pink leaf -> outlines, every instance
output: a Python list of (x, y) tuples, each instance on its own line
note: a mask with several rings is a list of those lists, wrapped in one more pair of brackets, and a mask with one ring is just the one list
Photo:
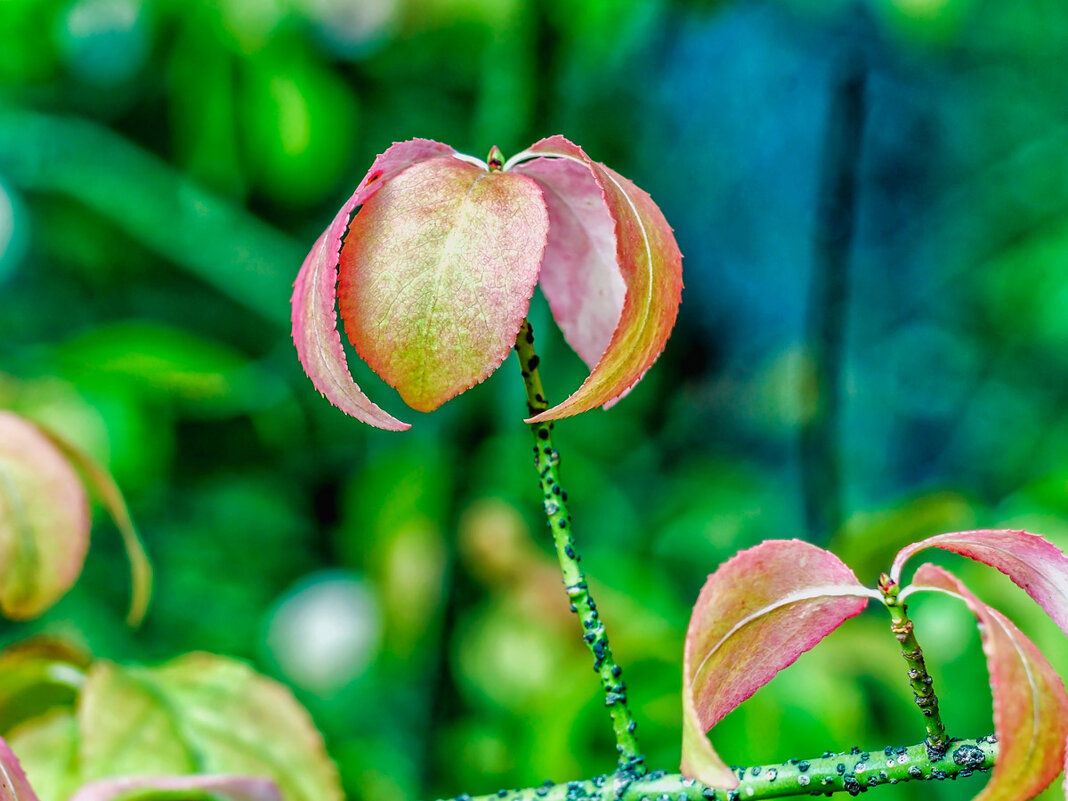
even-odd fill
[(703, 735), (720, 720), (843, 622), (864, 610), (868, 597), (879, 597), (876, 592), (861, 585), (851, 570), (833, 554), (800, 540), (768, 541), (736, 555), (708, 578), (695, 605), (687, 634), (684, 659), (684, 724), (682, 772), (711, 786), (731, 789), (738, 781)]
[[(613, 403), (627, 393), (640, 379), (662, 352), (676, 318), (682, 290), (681, 257), (671, 229), (650, 196), (614, 171), (590, 159), (579, 147), (558, 135), (541, 141), (509, 161), (514, 162), (540, 157), (553, 157), (570, 160), (586, 167), (600, 189), (609, 215), (614, 223), (616, 265), (627, 291), (611, 338), (589, 376), (573, 394), (562, 403), (528, 420), (534, 422), (557, 419)], [(594, 196), (590, 185), (564, 179), (563, 174), (551, 174), (549, 192), (562, 188), (578, 201), (587, 202)], [(584, 337), (569, 332), (569, 340), (587, 358), (603, 339), (603, 331), (595, 330)], [(606, 299), (583, 297), (581, 304), (595, 306), (602, 317), (612, 306), (611, 291)], [(561, 327), (577, 329), (570, 319), (572, 310), (555, 303), (554, 314), (561, 314)], [(513, 171), (529, 170), (532, 175), (550, 174), (541, 164), (517, 165)], [(603, 230), (592, 214), (582, 219), (591, 221), (586, 233), (603, 238)], [(562, 282), (558, 273), (573, 266), (565, 264), (550, 267), (551, 287)]]
[(77, 474), (66, 457), (42, 430), (13, 413), (0, 410), (0, 608), (7, 617), (19, 619), (35, 617), (53, 605), (72, 585), (81, 571), (88, 546), (90, 522), (86, 493)]
[(1068, 696), (1059, 677), (1035, 645), (1008, 619), (976, 598), (960, 581), (941, 568), (925, 563), (917, 570), (909, 590), (922, 589), (937, 590), (961, 597), (978, 619), (989, 670), (994, 706), (994, 725), (999, 744), (999, 753), (991, 779), (976, 801), (1020, 801), (1031, 798), (1047, 786), (1062, 770), (1065, 743), (1068, 733)]
[(915, 553), (926, 548), (935, 547), (962, 555), (993, 567), (1005, 574), (1032, 597), (1060, 627), (1068, 635), (1068, 557), (1058, 548), (1041, 536), (1023, 531), (994, 529), (957, 532), (934, 536), (906, 547), (899, 552), (892, 566), (891, 577), (899, 583), (903, 564)]
[(98, 780), (82, 787), (71, 797), (70, 801), (110, 801), (127, 796), (136, 790), (172, 792), (199, 791), (231, 801), (283, 801), (276, 785), (268, 779), (255, 777), (223, 775), (200, 775), (175, 777), (123, 777)]
[(538, 158), (517, 166), (514, 170), (537, 180), (545, 193), (549, 212), (549, 239), (539, 280), (555, 319), (568, 342), (592, 371), (605, 351), (620, 320), (626, 292), (616, 254), (615, 222), (609, 211), (604, 191), (587, 164), (568, 159)]
[(411, 166), (366, 201), (352, 223), (341, 254), (339, 306), (349, 337), (362, 358), (414, 408), (426, 412), (484, 379), (500, 365), (512, 349), (535, 286), (548, 236), (548, 218), (542, 191), (533, 179), (513, 173), (488, 171), (455, 158), (436, 158)]
[(394, 145), (378, 157), (355, 191), (317, 241), (304, 261), (295, 283), (292, 304), (293, 338), (303, 367), (317, 389), (332, 403), (346, 413), (369, 424), (388, 430), (400, 431), (411, 427), (388, 414), (368, 399), (351, 378), (337, 326), (335, 303), (341, 239), (353, 209), (373, 196), (380, 188), (412, 165), (430, 159), (454, 154), (453, 148), (428, 140), (416, 139)]
[(38, 801), (38, 797), (32, 789), (18, 760), (5, 741), (0, 737), (0, 801)]

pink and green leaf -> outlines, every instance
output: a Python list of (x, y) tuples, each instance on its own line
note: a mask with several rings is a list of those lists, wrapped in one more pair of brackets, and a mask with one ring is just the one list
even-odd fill
[(483, 380), (501, 364), (512, 349), (535, 287), (547, 239), (549, 222), (542, 191), (533, 179), (513, 173), (491, 172), (455, 158), (436, 158), (411, 166), (368, 199), (353, 220), (341, 254), (339, 306), (351, 342), (371, 368), (398, 391), (409, 406), (427, 412)]
[(0, 410), (0, 609), (9, 618), (24, 619), (35, 617), (53, 605), (72, 585), (80, 573), (88, 547), (90, 522), (87, 497), (81, 481), (65, 455), (42, 430), (13, 413)]
[(682, 772), (709, 785), (729, 789), (737, 786), (737, 779), (710, 744), (704, 733), (847, 619), (860, 613), (876, 592), (861, 585), (851, 570), (831, 553), (799, 540), (769, 541), (737, 554), (708, 578), (695, 605), (687, 634), (684, 657), (684, 722)]
[(353, 210), (373, 196), (382, 186), (414, 164), (430, 159), (452, 155), (455, 151), (446, 145), (428, 140), (417, 139), (395, 144), (378, 157), (355, 191), (311, 249), (302, 266), (295, 283), (292, 304), (293, 337), (302, 366), (316, 388), (332, 403), (346, 413), (369, 424), (388, 430), (400, 431), (410, 427), (375, 405), (352, 380), (338, 330), (335, 303), (337, 291), (338, 263), (342, 238)]
[(545, 194), (549, 213), (549, 239), (542, 265), (539, 282), (566, 340), (592, 371), (609, 345), (623, 311), (626, 289), (617, 259), (615, 221), (610, 213), (604, 190), (585, 163), (565, 158), (538, 158), (517, 165), (514, 171), (537, 179)]
[(37, 797), (29, 784), (25, 774), (15, 755), (4, 740), (0, 737), (0, 801), (38, 801)]
[(267, 779), (247, 776), (223, 775), (199, 775), (175, 777), (122, 777), (100, 780), (81, 787), (69, 801), (136, 801), (140, 799), (159, 801), (166, 799), (181, 801), (194, 798), (221, 799), (228, 801), (283, 801), (278, 789), (273, 782)]
[(957, 532), (934, 536), (908, 546), (898, 553), (891, 570), (891, 578), (900, 583), (901, 571), (906, 561), (917, 552), (932, 547), (943, 549), (975, 560), (995, 568), (1006, 575), (1032, 597), (1058, 625), (1068, 635), (1068, 555), (1042, 537), (1025, 531), (992, 529)]
[(975, 801), (1022, 801), (1031, 798), (1045, 788), (1062, 770), (1068, 730), (1068, 697), (1061, 679), (1035, 645), (1010, 621), (999, 612), (981, 602), (956, 578), (940, 567), (924, 563), (917, 570), (908, 591), (924, 589), (944, 592), (962, 598), (978, 619), (989, 670), (994, 706), (994, 723), (999, 745), (999, 753), (990, 782)]
[[(538, 142), (509, 161), (516, 164), (511, 171), (546, 177), (549, 192), (565, 192), (578, 206), (597, 199), (591, 184), (577, 178), (578, 172), (547, 169), (540, 160), (557, 157), (585, 166), (599, 189), (614, 228), (615, 264), (626, 291), (619, 315), (606, 346), (601, 344), (604, 339), (603, 323), (581, 335), (574, 319), (576, 307), (554, 303), (553, 310), (576, 350), (588, 361), (599, 346), (604, 350), (583, 385), (561, 403), (527, 421), (534, 422), (561, 418), (616, 402), (637, 383), (662, 352), (675, 321), (682, 290), (681, 257), (670, 226), (648, 194), (611, 169), (591, 160), (580, 148), (559, 135)], [(601, 318), (614, 309), (613, 289), (603, 299), (588, 294), (595, 286), (575, 279), (573, 272), (589, 264), (589, 260), (559, 261), (564, 242), (548, 252), (557, 261), (549, 267), (554, 295), (572, 285), (586, 293), (577, 306), (595, 308)], [(593, 213), (576, 217), (588, 236), (604, 242), (604, 219)], [(609, 269), (596, 258), (602, 272)]]

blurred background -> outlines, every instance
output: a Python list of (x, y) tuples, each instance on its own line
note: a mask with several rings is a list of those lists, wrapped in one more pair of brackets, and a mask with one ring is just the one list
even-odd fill
[[(615, 764), (608, 718), (544, 537), (518, 371), (513, 364), (428, 417), (403, 409), (391, 389), (354, 363), (357, 379), (378, 403), (416, 425), (405, 435), (370, 430), (323, 402), (301, 371), (289, 335), (288, 293), (303, 256), (372, 162), (394, 140), (429, 137), (481, 157), (496, 143), (509, 155), (542, 137), (561, 132), (653, 194), (678, 233), (687, 285), (675, 333), (658, 365), (618, 407), (558, 423), (556, 434), (580, 546), (629, 688), (650, 764), (673, 770), (679, 761), (681, 649), (690, 608), (706, 575), (734, 552), (768, 538), (800, 537), (834, 549), (870, 584), (908, 540), (979, 525), (1024, 527), (1068, 544), (1068, 9), (1061, 0), (739, 0), (0, 0), (0, 404), (53, 426), (106, 462), (124, 490), (157, 567), (157, 596), (145, 627), (125, 629), (126, 568), (112, 524), (99, 513), (86, 574), (62, 604), (35, 623), (1, 625), (3, 643), (41, 631), (64, 634), (104, 657), (154, 662), (197, 648), (240, 656), (293, 687), (324, 732), (351, 799), (410, 801), (591, 775)], [(715, 743), (730, 762), (753, 763), (840, 749), (920, 742), (923, 734), (884, 614), (874, 610), (842, 628), (717, 728)], [(991, 730), (989, 684), (972, 620), (952, 603), (916, 599), (914, 609), (952, 735), (975, 736)], [(965, 564), (958, 573), (989, 602), (999, 604), (1067, 671), (1065, 638), (1005, 579)], [(584, 375), (537, 297), (532, 312), (550, 398), (560, 400)], [(982, 785), (981, 777), (946, 785), (880, 789), (885, 799), (970, 798)]]

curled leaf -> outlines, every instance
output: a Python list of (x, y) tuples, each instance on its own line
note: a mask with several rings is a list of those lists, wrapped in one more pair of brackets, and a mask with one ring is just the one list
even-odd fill
[(133, 523), (121, 491), (108, 470), (87, 453), (72, 443), (48, 431), (49, 440), (76, 466), (95, 495), (107, 510), (120, 534), (131, 567), (131, 597), (127, 620), (129, 625), (136, 626), (141, 623), (147, 611), (152, 592), (153, 575), (152, 566), (139, 535)]
[(960, 581), (943, 569), (930, 564), (923, 564), (917, 570), (909, 590), (936, 590), (956, 596), (965, 602), (978, 619), (990, 677), (994, 706), (994, 723), (999, 745), (999, 753), (990, 782), (975, 801), (1021, 801), (1031, 798), (1045, 788), (1061, 772), (1068, 730), (1068, 698), (1062, 681), (1035, 645), (1008, 619), (976, 598)]
[(18, 760), (5, 741), (0, 737), (0, 801), (38, 801), (38, 798), (30, 786), (25, 774)]
[(1028, 593), (1068, 635), (1068, 555), (1042, 537), (1025, 531), (993, 529), (957, 532), (934, 536), (908, 546), (898, 553), (891, 569), (891, 577), (900, 584), (901, 571), (906, 561), (917, 552), (930, 547), (940, 548), (981, 562), (997, 569)]
[[(534, 422), (557, 419), (610, 404), (622, 397), (637, 383), (662, 352), (676, 319), (682, 288), (681, 257), (670, 226), (650, 196), (621, 175), (591, 159), (579, 147), (559, 135), (539, 141), (510, 160), (512, 171), (544, 177), (550, 190), (577, 206), (597, 200), (590, 183), (577, 180), (577, 174), (544, 165), (543, 158), (567, 159), (585, 167), (600, 190), (602, 200), (614, 226), (615, 266), (627, 290), (608, 345), (600, 345), (604, 331), (596, 329), (581, 335), (572, 318), (573, 310), (556, 302), (552, 312), (571, 329), (569, 340), (585, 359), (601, 346), (603, 352), (582, 386), (561, 403), (527, 421)], [(599, 315), (615, 308), (610, 286), (604, 299), (589, 294), (596, 286), (575, 281), (574, 270), (596, 263), (602, 273), (608, 270), (597, 255), (576, 263), (559, 262), (550, 267), (551, 285), (562, 283), (559, 274), (570, 275), (569, 285), (582, 293), (576, 302), (597, 309)], [(603, 243), (604, 221), (591, 213), (580, 217), (587, 234)], [(548, 251), (557, 260), (567, 242)]]
[(42, 430), (13, 413), (0, 410), (0, 608), (6, 616), (17, 619), (33, 618), (48, 609), (71, 587), (81, 570), (88, 547), (90, 522), (86, 493), (78, 476), (63, 453)]
[(682, 772), (710, 786), (732, 789), (739, 781), (711, 746), (704, 734), (751, 695), (847, 619), (860, 613), (875, 592), (861, 585), (851, 570), (831, 553), (799, 540), (769, 541), (737, 554), (708, 578), (695, 605), (687, 633), (684, 658), (684, 720)]
[(410, 425), (397, 420), (369, 400), (351, 378), (338, 330), (335, 306), (341, 241), (353, 209), (373, 196), (380, 187), (415, 163), (455, 153), (451, 147), (430, 140), (415, 139), (393, 145), (378, 157), (355, 191), (311, 249), (302, 266), (295, 283), (292, 299), (292, 333), (301, 364), (317, 389), (332, 403), (346, 413), (369, 424), (388, 430), (406, 430)]
[(491, 172), (455, 158), (443, 157), (417, 163), (392, 179), (362, 206), (352, 222), (340, 258), (339, 307), (351, 342), (370, 367), (399, 392), (409, 407), (428, 412), (492, 374), (510, 352), (534, 291), (550, 223), (541, 189), (530, 177), (499, 171)]
[(165, 796), (176, 799), (197, 798), (226, 799), (230, 801), (283, 801), (277, 787), (271, 780), (256, 777), (223, 775), (200, 775), (176, 777), (124, 777), (95, 781), (83, 787), (71, 797), (69, 801), (113, 801), (117, 799), (137, 799), (140, 795), (137, 791), (143, 791), (145, 797), (158, 798)]

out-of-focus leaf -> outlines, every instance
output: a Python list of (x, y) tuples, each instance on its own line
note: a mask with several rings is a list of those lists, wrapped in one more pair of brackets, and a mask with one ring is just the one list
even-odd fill
[(684, 657), (682, 772), (712, 786), (730, 788), (737, 786), (737, 779), (704, 736), (717, 722), (842, 623), (861, 612), (875, 592), (861, 585), (849, 568), (830, 552), (797, 540), (768, 541), (738, 554), (709, 576), (694, 607), (687, 633)]
[(990, 529), (949, 533), (935, 536), (913, 544), (901, 550), (895, 559), (891, 571), (891, 578), (899, 582), (904, 563), (914, 554), (926, 548), (935, 547), (959, 554), (996, 568), (1028, 593), (1068, 635), (1068, 555), (1040, 535), (1024, 531), (1004, 529)]
[(0, 651), (0, 735), (25, 720), (37, 716), (56, 706), (68, 706), (74, 703), (90, 660), (86, 654), (61, 641), (37, 636)]
[(173, 777), (121, 778), (100, 780), (82, 787), (71, 797), (70, 801), (136, 801), (140, 799), (186, 801), (197, 799), (212, 801), (221, 798), (230, 801), (283, 801), (278, 789), (270, 780), (255, 777), (223, 775), (199, 775), (197, 776)]
[(322, 739), (306, 712), (284, 686), (258, 675), (242, 663), (209, 654), (190, 654), (156, 668), (126, 668), (107, 662), (95, 662), (83, 691), (78, 712), (80, 733), (79, 756), (83, 781), (119, 776), (174, 775), (209, 773), (263, 776), (277, 783), (285, 801), (338, 801), (342, 798), (337, 771), (326, 754)]
[(59, 708), (25, 722), (6, 734), (6, 738), (12, 749), (18, 756), (28, 775), (32, 777), (42, 801), (67, 801), (80, 783), (77, 758), (78, 729), (74, 713), (72, 709)]
[(415, 139), (393, 145), (378, 157), (355, 191), (313, 246), (303, 263), (296, 280), (292, 297), (292, 333), (301, 363), (316, 389), (342, 411), (364, 422), (388, 430), (401, 431), (411, 427), (373, 404), (351, 378), (337, 326), (336, 302), (338, 277), (338, 262), (343, 236), (353, 209), (373, 196), (382, 185), (416, 163), (456, 152), (446, 145), (428, 140)]
[(1008, 619), (976, 598), (960, 581), (941, 568), (924, 563), (917, 570), (910, 588), (942, 591), (960, 597), (978, 618), (984, 644), (994, 701), (994, 723), (999, 745), (999, 753), (990, 782), (975, 801), (1023, 801), (1031, 798), (1047, 786), (1061, 772), (1068, 733), (1068, 695), (1059, 676), (1035, 645)]
[(18, 760), (5, 741), (0, 738), (0, 801), (40, 801), (32, 789)]
[[(682, 290), (681, 256), (671, 228), (650, 196), (621, 175), (589, 158), (580, 148), (561, 136), (554, 136), (538, 142), (511, 159), (510, 163), (532, 160), (533, 167), (520, 163), (511, 169), (516, 172), (531, 171), (537, 177), (539, 157), (554, 157), (567, 159), (585, 166), (601, 189), (603, 201), (614, 224), (615, 236), (615, 261), (626, 288), (625, 298), (611, 338), (599, 360), (579, 389), (561, 403), (531, 419), (537, 421), (561, 418), (617, 401), (636, 384), (661, 353), (675, 323)], [(569, 194), (586, 202), (594, 195), (586, 187), (569, 187)], [(592, 352), (594, 346), (586, 345), (583, 349)]]
[(88, 547), (90, 522), (86, 493), (68, 458), (42, 430), (13, 413), (0, 410), (0, 608), (8, 617), (23, 619), (35, 617), (53, 605), (73, 584), (81, 570)]
[(131, 567), (131, 597), (127, 620), (130, 625), (135, 626), (140, 624), (146, 614), (152, 591), (153, 576), (151, 563), (130, 516), (123, 495), (108, 470), (85, 451), (60, 437), (50, 434), (49, 439), (81, 472), (88, 484), (107, 510), (119, 531)]
[(534, 291), (548, 234), (549, 222), (542, 191), (531, 178), (508, 172), (491, 172), (456, 158), (439, 158), (413, 165), (387, 183), (355, 216), (341, 252), (339, 307), (351, 342), (374, 371), (398, 390), (408, 406), (428, 412), (492, 374), (510, 352)]

